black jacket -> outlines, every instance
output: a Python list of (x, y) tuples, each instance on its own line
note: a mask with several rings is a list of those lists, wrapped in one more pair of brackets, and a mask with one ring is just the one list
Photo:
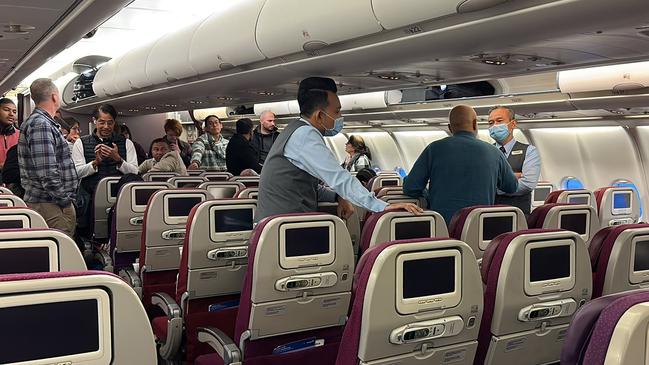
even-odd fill
[(276, 130), (269, 134), (262, 134), (258, 125), (253, 132), (253, 136), (250, 142), (256, 151), (258, 163), (263, 164), (269, 152), (272, 145), (280, 133)]
[(246, 138), (239, 134), (235, 134), (229, 141), (226, 150), (226, 163), (228, 172), (229, 172), (236, 176), (240, 175), (243, 170), (248, 169), (252, 169), (258, 173), (260, 172), (262, 167), (258, 162), (256, 150)]
[(6, 158), (4, 166), (2, 170), (2, 182), (6, 184), (10, 184), (11, 183), (21, 185), (21, 180), (19, 166), (18, 162), (17, 145), (10, 148), (7, 152)]

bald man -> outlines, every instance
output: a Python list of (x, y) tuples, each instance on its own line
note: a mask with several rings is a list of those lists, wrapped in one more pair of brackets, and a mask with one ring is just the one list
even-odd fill
[(424, 190), (428, 187), (428, 208), (440, 213), (448, 224), (456, 212), (465, 207), (477, 205), (493, 205), (497, 189), (510, 194), (517, 190), (517, 179), (503, 154), (494, 146), (477, 139), (477, 114), (470, 106), (460, 105), (452, 109), (449, 115), (449, 129), (452, 136), (430, 143), (418, 158), (409, 174), (405, 179), (403, 189), (405, 194), (415, 197), (424, 196)]
[(260, 115), (260, 125), (253, 131), (253, 135), (250, 142), (256, 151), (259, 164), (263, 165), (270, 150), (273, 144), (279, 135), (276, 125), (276, 115), (271, 111), (262, 111)]

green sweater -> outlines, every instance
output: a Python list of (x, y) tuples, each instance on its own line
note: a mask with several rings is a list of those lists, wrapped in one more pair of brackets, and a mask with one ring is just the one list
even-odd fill
[(477, 205), (493, 205), (497, 188), (506, 193), (514, 193), (517, 189), (518, 182), (503, 153), (494, 146), (476, 138), (474, 133), (461, 131), (456, 133), (452, 136), (430, 143), (418, 158), (409, 174), (405, 179), (403, 189), (405, 194), (415, 197), (423, 196), (425, 187), (428, 187), (428, 207), (442, 215), (448, 224), (455, 213), (462, 208)]

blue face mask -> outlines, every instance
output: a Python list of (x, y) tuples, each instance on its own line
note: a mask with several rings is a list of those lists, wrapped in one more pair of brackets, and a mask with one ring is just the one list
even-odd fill
[(325, 131), (322, 136), (330, 137), (334, 136), (341, 132), (344, 126), (344, 117), (340, 117), (335, 119), (333, 118), (323, 111), (324, 114), (328, 117), (332, 119), (334, 119), (334, 125), (332, 129), (326, 129), (325, 127)]
[(508, 128), (508, 123), (506, 124), (501, 124), (495, 125), (489, 128), (489, 133), (492, 139), (494, 139), (496, 142), (501, 143), (506, 140), (509, 136), (510, 132)]

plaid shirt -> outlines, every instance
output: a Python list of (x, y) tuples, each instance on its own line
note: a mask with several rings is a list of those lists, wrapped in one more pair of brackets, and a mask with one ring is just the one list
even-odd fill
[(70, 149), (60, 130), (60, 126), (43, 109), (37, 108), (21, 126), (21, 132), (18, 144), (18, 156), (22, 186), (25, 190), (24, 201), (32, 203), (55, 203), (61, 207), (65, 207), (74, 202), (78, 185), (78, 179), (75, 167), (71, 157)]
[(227, 171), (226, 160), (226, 149), (228, 142), (228, 140), (221, 136), (219, 140), (215, 141), (214, 137), (207, 133), (197, 138), (192, 145), (192, 161), (199, 161), (201, 169), (210, 170), (223, 171)]

